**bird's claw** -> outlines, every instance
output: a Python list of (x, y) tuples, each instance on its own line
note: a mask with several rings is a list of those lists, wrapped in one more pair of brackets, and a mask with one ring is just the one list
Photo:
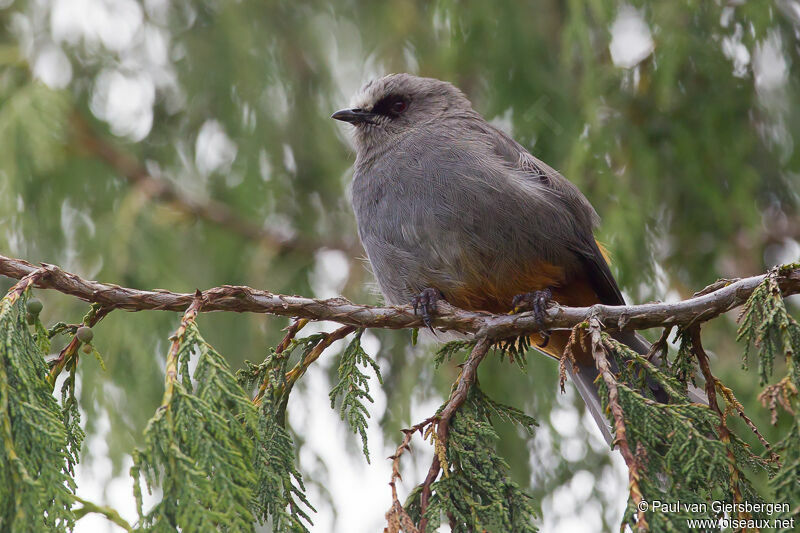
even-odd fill
[(444, 297), (440, 291), (434, 288), (425, 288), (419, 295), (412, 298), (412, 303), (415, 315), (421, 314), (422, 320), (425, 326), (432, 331), (431, 314), (435, 312), (437, 302)]
[(551, 334), (549, 330), (545, 331), (542, 331), (538, 334), (541, 336), (542, 340), (541, 344), (537, 343), (538, 347), (542, 348), (546, 347), (549, 343), (550, 338)]
[[(513, 312), (516, 313), (523, 311), (531, 310), (538, 323), (544, 324), (546, 320), (546, 313), (548, 306), (554, 303), (552, 299), (552, 291), (548, 288), (545, 289), (516, 295), (512, 301)], [(550, 336), (549, 331), (541, 331), (541, 335), (544, 342), (538, 346), (543, 347), (547, 346)]]

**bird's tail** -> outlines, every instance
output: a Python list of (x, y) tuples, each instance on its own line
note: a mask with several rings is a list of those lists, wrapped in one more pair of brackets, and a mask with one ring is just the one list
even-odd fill
[(613, 440), (613, 436), (611, 427), (608, 420), (604, 414), (601, 401), (595, 381), (599, 375), (597, 368), (578, 364), (578, 372), (575, 372), (572, 365), (567, 365), (567, 371), (577, 390), (581, 397), (584, 401), (587, 409), (594, 419), (605, 439), (610, 444)]
[[(567, 370), (575, 386), (585, 403), (588, 410), (597, 424), (609, 445), (613, 440), (613, 434), (611, 425), (604, 412), (596, 383), (599, 373), (594, 365), (585, 363), (594, 360), (583, 357), (578, 360), (578, 372), (573, 371), (572, 365), (567, 364)], [(648, 355), (652, 344), (635, 331), (619, 331), (612, 333), (612, 337), (641, 355)], [(648, 379), (647, 386), (659, 402), (667, 403), (668, 397), (658, 383)], [(704, 393), (699, 389), (689, 384), (689, 401), (707, 404), (707, 399)], [(550, 347), (546, 350), (549, 355), (553, 355), (553, 351), (564, 348), (567, 344), (555, 342), (556, 346)], [(651, 360), (657, 367), (662, 365), (661, 359), (656, 355)], [(612, 370), (616, 370), (616, 364), (611, 360)]]

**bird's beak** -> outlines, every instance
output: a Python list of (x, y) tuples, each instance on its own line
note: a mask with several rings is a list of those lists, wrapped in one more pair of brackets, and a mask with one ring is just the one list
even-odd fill
[(370, 112), (360, 109), (342, 109), (334, 113), (331, 118), (353, 124), (364, 123), (373, 123), (374, 114)]

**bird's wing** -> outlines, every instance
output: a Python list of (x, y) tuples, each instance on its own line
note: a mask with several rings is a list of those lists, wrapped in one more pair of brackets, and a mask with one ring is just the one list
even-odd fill
[(605, 257), (593, 235), (593, 229), (600, 221), (594, 209), (577, 187), (554, 169), (531, 154), (504, 132), (487, 124), (489, 129), (486, 137), (490, 138), (496, 154), (510, 166), (558, 193), (563, 198), (563, 203), (575, 218), (578, 231), (567, 244), (580, 259), (583, 264), (590, 283), (601, 303), (612, 305), (624, 305), (624, 299)]

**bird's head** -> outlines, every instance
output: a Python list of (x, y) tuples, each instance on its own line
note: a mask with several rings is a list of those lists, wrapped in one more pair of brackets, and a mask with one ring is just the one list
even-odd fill
[(424, 78), (402, 73), (389, 75), (371, 81), (364, 85), (352, 99), (350, 107), (336, 112), (331, 118), (351, 123), (355, 128), (355, 136), (356, 148), (360, 151), (389, 142), (395, 137), (423, 124), (443, 119), (450, 116), (471, 112), (471, 105), (462, 92), (450, 83), (431, 78)]

